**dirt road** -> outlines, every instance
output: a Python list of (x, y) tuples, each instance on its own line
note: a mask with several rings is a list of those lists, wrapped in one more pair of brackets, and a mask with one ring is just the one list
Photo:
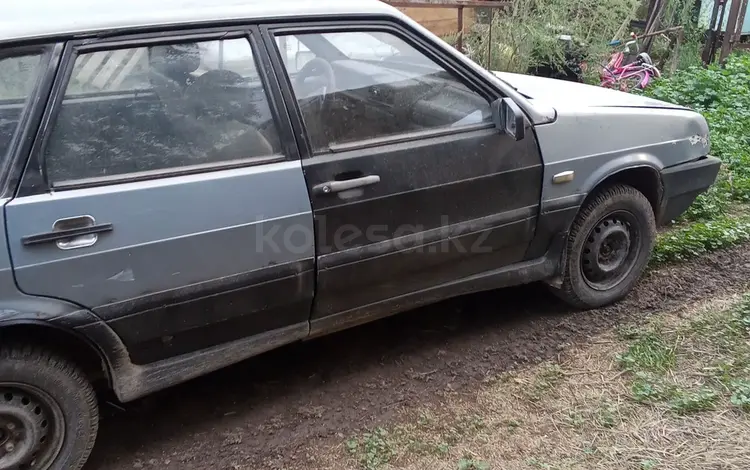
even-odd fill
[(556, 356), (570, 344), (580, 343), (627, 318), (661, 311), (703, 299), (745, 290), (750, 284), (750, 245), (712, 255), (688, 264), (664, 268), (647, 275), (633, 294), (615, 306), (591, 312), (570, 312), (538, 286), (528, 286), (460, 298), (310, 342), (287, 347), (120, 408), (104, 403), (99, 441), (87, 469), (118, 470), (137, 468), (182, 469), (290, 469), (315, 468), (315, 446), (340, 442), (354, 433), (396, 420), (400, 412), (425, 402), (440, 403), (446, 393), (473, 394), (484, 378)]

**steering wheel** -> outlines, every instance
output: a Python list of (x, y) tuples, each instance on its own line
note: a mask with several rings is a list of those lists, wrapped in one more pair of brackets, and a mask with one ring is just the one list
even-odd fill
[(313, 104), (317, 104), (318, 110), (322, 110), (329, 95), (335, 88), (335, 75), (331, 64), (327, 61), (321, 58), (316, 57), (305, 64), (300, 70), (296, 76), (294, 82), (294, 88), (299, 101), (304, 100), (308, 103)]

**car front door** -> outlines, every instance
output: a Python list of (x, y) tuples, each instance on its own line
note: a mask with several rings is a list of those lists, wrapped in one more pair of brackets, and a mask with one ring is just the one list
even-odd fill
[(271, 331), (289, 330), (289, 340), (307, 336), (314, 281), (313, 219), (302, 170), (293, 140), (288, 118), (277, 110), (278, 87), (260, 72), (269, 58), (249, 32), (237, 30), (167, 37), (162, 34), (69, 44), (48, 108), (16, 197), (5, 207), (11, 255), (17, 284), (25, 293), (69, 300), (93, 311), (119, 334), (136, 364), (150, 363)]
[[(316, 228), (318, 282), (312, 322), (313, 334), (339, 329), (442, 297), (446, 285), (522, 261), (533, 236), (541, 188), (542, 162), (531, 128), (519, 142), (494, 128), (490, 104), (500, 94), (464, 68), (460, 62), (423, 41), (419, 36), (398, 25), (351, 21), (314, 25), (269, 27), (265, 36), (267, 46), (276, 50), (272, 57), (286, 84), (287, 102), (296, 103), (295, 113), (305, 151), (303, 166), (313, 206)], [(299, 42), (310, 52), (302, 61), (288, 53)]]

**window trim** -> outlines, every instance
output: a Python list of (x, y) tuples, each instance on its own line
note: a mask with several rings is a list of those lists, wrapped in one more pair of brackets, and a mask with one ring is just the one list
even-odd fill
[(438, 128), (404, 132), (396, 135), (378, 137), (351, 142), (330, 144), (328, 153), (341, 153), (356, 150), (360, 150), (423, 140), (430, 138), (437, 138), (451, 135), (466, 134), (477, 131), (493, 129), (496, 127), (494, 123), (488, 122), (464, 125), (456, 127), (442, 127)]
[[(17, 197), (67, 190), (106, 186), (189, 175), (256, 166), (290, 160), (299, 160), (299, 151), (295, 145), (291, 145), (293, 133), (286, 110), (280, 103), (280, 94), (278, 82), (271, 79), (266, 49), (260, 39), (260, 32), (255, 25), (245, 24), (229, 28), (211, 28), (199, 30), (142, 33), (132, 35), (70, 41), (66, 43), (48, 101), (44, 109), (44, 115), (36, 135), (29, 160), (18, 191)], [(76, 59), (82, 53), (128, 48), (213, 40), (247, 39), (259, 78), (264, 89), (273, 121), (280, 140), (282, 153), (275, 155), (163, 169), (146, 172), (64, 181), (53, 184), (48, 178), (46, 162), (46, 152), (52, 128), (59, 114), (65, 92), (71, 78)]]
[(0, 178), (2, 198), (11, 197), (16, 193), (33, 144), (33, 137), (42, 117), (60, 60), (63, 49), (62, 43), (52, 43), (40, 45), (17, 47), (0, 51), (0, 59), (40, 53), (40, 69), (33, 91), (24, 101), (25, 107), (20, 118), (18, 126), (10, 143), (5, 160), (0, 167)]
[(319, 34), (335, 32), (356, 32), (369, 31), (390, 33), (402, 40), (454, 76), (471, 91), (478, 94), (490, 104), (496, 99), (503, 96), (501, 90), (493, 86), (481, 77), (432, 45), (419, 34), (407, 25), (389, 19), (366, 20), (346, 20), (337, 18), (332, 20), (316, 22), (302, 22), (296, 21), (261, 25), (262, 38), (271, 57), (274, 71), (278, 78), (297, 133), (304, 141), (298, 141), (303, 159), (346, 151), (373, 148), (391, 144), (425, 140), (449, 134), (460, 134), (488, 128), (489, 124), (484, 122), (456, 128), (444, 127), (369, 139), (332, 145), (327, 150), (319, 151), (314, 150), (297, 101), (292, 89), (291, 79), (283, 63), (280, 51), (275, 40), (277, 35), (312, 34)]

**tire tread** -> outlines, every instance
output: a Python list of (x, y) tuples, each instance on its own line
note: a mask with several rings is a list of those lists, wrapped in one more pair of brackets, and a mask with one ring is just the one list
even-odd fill
[(614, 184), (600, 190), (589, 200), (585, 204), (576, 217), (569, 232), (566, 249), (568, 256), (568, 262), (565, 267), (563, 275), (563, 282), (559, 288), (553, 288), (552, 292), (562, 300), (577, 309), (587, 309), (592, 307), (577, 293), (572, 282), (569, 269), (570, 265), (569, 258), (573, 255), (574, 245), (583, 227), (594, 212), (603, 205), (616, 198), (632, 198), (640, 205), (648, 208), (652, 225), (649, 230), (655, 229), (653, 209), (646, 196), (632, 186), (621, 184)]
[(62, 384), (65, 388), (72, 386), (76, 388), (78, 397), (82, 397), (83, 404), (90, 413), (88, 417), (78, 416), (79, 426), (84, 423), (80, 421), (87, 419), (89, 436), (91, 436), (76, 462), (71, 466), (65, 466), (66, 470), (81, 470), (93, 449), (98, 431), (99, 419), (97, 396), (92, 386), (80, 368), (62, 357), (40, 346), (31, 344), (9, 344), (0, 347), (0, 361), (9, 360), (27, 363), (41, 374), (46, 373), (59, 383), (61, 376), (70, 381), (70, 384)]

